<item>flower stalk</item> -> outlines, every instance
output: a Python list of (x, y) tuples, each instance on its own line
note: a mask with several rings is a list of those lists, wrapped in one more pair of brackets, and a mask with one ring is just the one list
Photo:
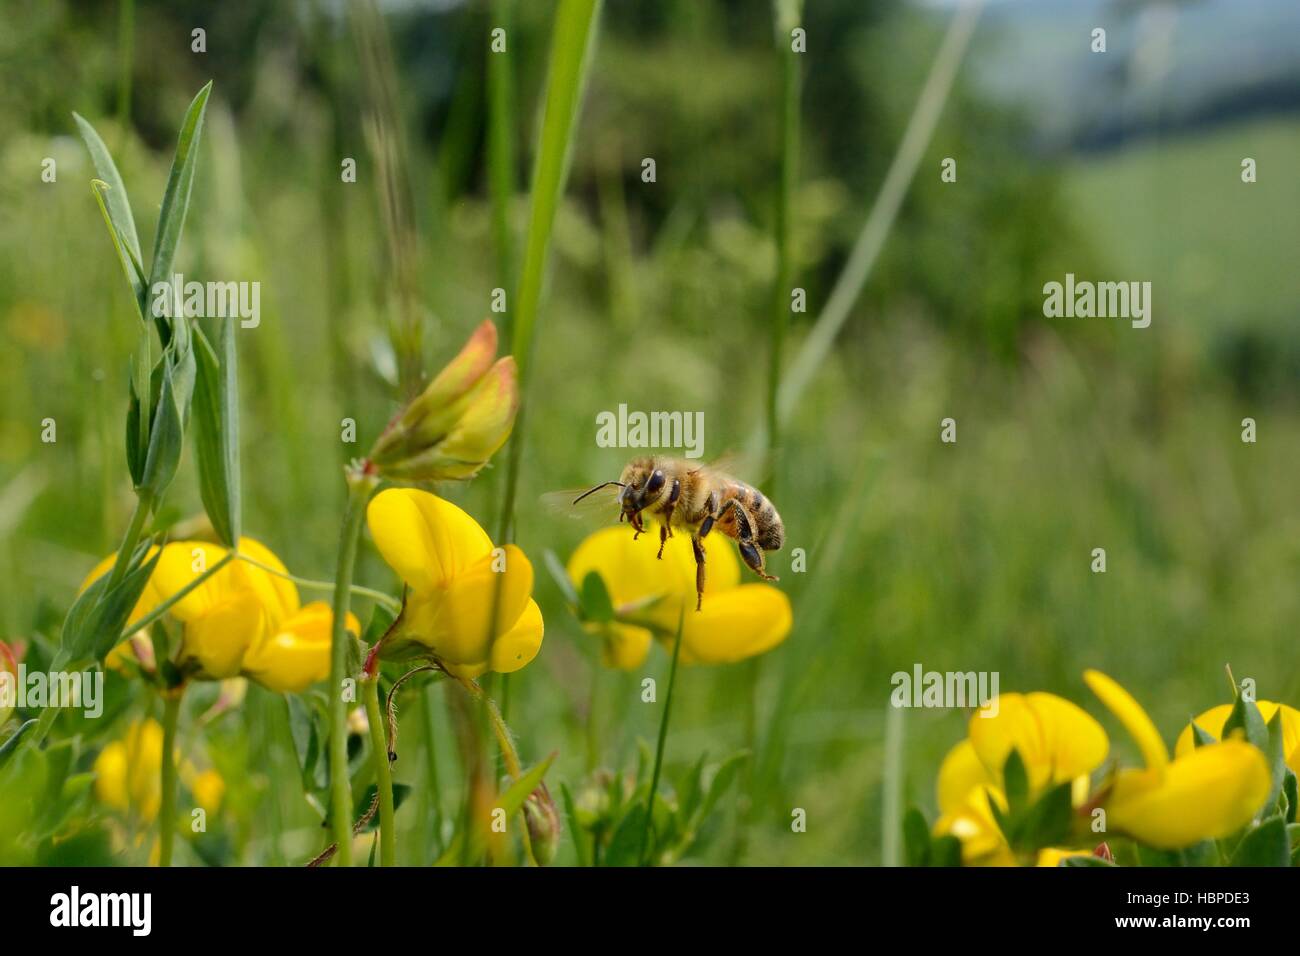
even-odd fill
[(177, 790), (176, 744), (178, 720), (184, 685), (164, 693), (163, 730), (163, 745), (161, 759), (161, 807), (159, 815), (159, 866), (165, 868), (171, 865), (175, 835)]
[(679, 623), (674, 641), (663, 713), (661, 717), (650, 787), (647, 799), (646, 815), (638, 858), (642, 866), (648, 865), (650, 852), (650, 839), (653, 826), (653, 811), (661, 774), (675, 681), (682, 642), (682, 623), (684, 616), (684, 610), (679, 613)]
[(341, 533), (333, 605), (329, 699), (329, 762), (333, 831), (337, 847), (338, 866), (350, 866), (352, 862), (351, 835), (351, 800), (347, 755), (347, 709), (343, 694), (343, 682), (347, 675), (349, 654), (347, 624), (356, 554), (367, 502), (379, 480), (367, 462), (351, 467), (347, 470), (348, 498)]
[(392, 755), (385, 737), (385, 725), (379, 702), (378, 688), (379, 682), (378, 664), (376, 660), (373, 671), (363, 675), (361, 683), (376, 771), (376, 784), (379, 802), (380, 865), (384, 867), (394, 867), (396, 852), (395, 810), (391, 766)]

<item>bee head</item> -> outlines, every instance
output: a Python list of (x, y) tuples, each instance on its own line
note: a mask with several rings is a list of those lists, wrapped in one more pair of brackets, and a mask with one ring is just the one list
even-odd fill
[(624, 469), (620, 479), (623, 486), (619, 496), (619, 500), (623, 515), (630, 517), (655, 503), (663, 495), (667, 480), (662, 470), (658, 467), (654, 458), (644, 457), (632, 460)]

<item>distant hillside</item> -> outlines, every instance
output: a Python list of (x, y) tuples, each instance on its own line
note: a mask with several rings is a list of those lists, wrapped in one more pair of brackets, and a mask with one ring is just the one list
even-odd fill
[[(1026, 107), (1036, 128), (1038, 145), (1049, 149), (1104, 148), (1154, 131), (1215, 124), (1225, 119), (1283, 111), (1300, 111), (1300, 3), (1295, 0), (1183, 0), (1167, 3), (1126, 0), (996, 0), (986, 10), (973, 57), (976, 81), (998, 99)], [(1107, 53), (1090, 52), (1091, 32), (1096, 26), (1107, 29)]]

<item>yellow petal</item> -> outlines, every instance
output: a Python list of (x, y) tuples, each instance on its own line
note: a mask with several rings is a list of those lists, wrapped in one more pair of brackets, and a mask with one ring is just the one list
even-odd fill
[(965, 801), (939, 817), (933, 831), (935, 836), (951, 835), (959, 839), (962, 846), (962, 862), (966, 865), (999, 866), (1015, 866), (1015, 858), (997, 824), (990, 805), (995, 801), (1001, 809), (1005, 809), (1005, 798), (994, 788), (981, 787), (971, 791)]
[(261, 564), (275, 569), (280, 574), (272, 574), (245, 561), (237, 561), (227, 568), (231, 573), (230, 587), (254, 590), (273, 622), (278, 622), (298, 611), (300, 602), (296, 585), (286, 577), (287, 569), (281, 560), (268, 548), (252, 538), (242, 537), (239, 542), (239, 551)]
[(1036, 790), (1087, 775), (1104, 760), (1108, 749), (1108, 739), (1099, 723), (1074, 703), (1052, 694), (1036, 692), (1028, 694), (1003, 694), (996, 698), (996, 705), (977, 711), (969, 721), (969, 738), (975, 751), (988, 771), (1000, 780), (1003, 767), (1014, 746), (1025, 765), (1031, 789)]
[(1093, 692), (1124, 726), (1141, 751), (1146, 766), (1150, 769), (1159, 769), (1169, 761), (1168, 751), (1156, 727), (1142, 707), (1121, 685), (1105, 674), (1095, 670), (1087, 670), (1084, 674), (1084, 680)]
[(93, 769), (95, 773), (95, 793), (99, 800), (120, 811), (125, 812), (130, 809), (130, 799), (127, 789), (127, 757), (125, 744), (120, 741), (112, 741), (104, 747), (94, 762)]
[[(1280, 705), (1272, 701), (1260, 700), (1256, 704), (1266, 725), (1272, 720), (1280, 706), (1282, 713), (1283, 754), (1288, 767), (1300, 775), (1300, 711), (1287, 705)], [(1232, 704), (1222, 704), (1211, 708), (1194, 718), (1196, 725), (1218, 740), (1222, 739), (1224, 725), (1232, 710)], [(1181, 732), (1175, 744), (1175, 756), (1182, 756), (1195, 749), (1190, 722)]]
[(446, 436), (438, 445), (439, 456), (453, 462), (484, 463), (504, 444), (512, 429), (519, 403), (516, 365), (513, 357), (507, 356), (495, 364), (474, 388), (465, 410)]
[[(568, 574), (578, 588), (589, 572), (596, 571), (604, 581), (616, 609), (636, 605), (655, 598), (662, 600), (644, 612), (645, 616), (661, 627), (675, 630), (681, 609), (693, 614), (696, 601), (696, 565), (689, 535), (679, 532), (666, 541), (663, 560), (658, 559), (658, 534), (650, 524), (651, 532), (636, 539), (631, 527), (620, 525), (602, 528), (585, 539), (574, 552), (568, 564)], [(740, 573), (734, 545), (722, 534), (713, 534), (704, 539), (706, 569), (705, 606), (712, 596), (738, 586)]]
[(1108, 829), (1124, 833), (1143, 843), (1159, 849), (1178, 849), (1206, 839), (1217, 839), (1231, 834), (1249, 822), (1260, 809), (1270, 790), (1271, 777), (1264, 754), (1246, 741), (1232, 740), (1199, 748), (1157, 769), (1120, 771), (1104, 803)]
[(367, 521), (376, 545), (384, 559), (411, 588), (417, 596), (444, 587), (492, 551), (491, 540), (473, 518), (453, 504), (429, 493), (412, 489), (389, 488), (376, 495), (368, 506)]
[(210, 769), (199, 773), (189, 782), (190, 790), (197, 804), (209, 813), (214, 813), (218, 811), (224, 796), (226, 786), (224, 780), (216, 770)]
[(1066, 860), (1074, 857), (1089, 857), (1093, 855), (1091, 851), (1085, 850), (1072, 850), (1057, 848), (1044, 848), (1037, 854), (1036, 867), (1058, 867)]
[(597, 635), (602, 639), (601, 658), (603, 666), (614, 669), (631, 670), (640, 667), (647, 657), (653, 640), (652, 632), (642, 627), (612, 622), (601, 624), (588, 624), (585, 629), (589, 633)]
[(221, 603), (207, 608), (204, 613), (187, 622), (184, 628), (181, 661), (198, 663), (202, 676), (211, 679), (221, 679), (235, 676), (240, 672), (245, 654), (250, 647), (263, 640), (271, 624), (263, 605), (254, 593), (242, 591), (229, 596)]
[(753, 583), (741, 585), (715, 594), (706, 595), (700, 611), (686, 610), (682, 619), (682, 637), (681, 662), (688, 664), (716, 664), (736, 662), (764, 653), (782, 642), (788, 635), (792, 626), (792, 612), (789, 600), (783, 591), (769, 584)]
[[(410, 596), (402, 634), (426, 645), (445, 663), (466, 665), (487, 664), (494, 637), (509, 631), (519, 620), (529, 602), (533, 584), (533, 568), (524, 553), (515, 545), (507, 545), (502, 556), (484, 555), (481, 560), (458, 575), (444, 588), (435, 592)], [(503, 561), (505, 570), (494, 571)]]
[(490, 652), (490, 668), (497, 673), (511, 673), (525, 666), (535, 658), (542, 644), (544, 629), (543, 619), (539, 606), (530, 598), (524, 610), (513, 627), (494, 642)]
[[(269, 689), (276, 692), (300, 693), (312, 684), (325, 679), (329, 675), (333, 619), (332, 609), (325, 601), (317, 601), (309, 604), (282, 622), (275, 632), (252, 645), (243, 659), (242, 671)], [(361, 626), (355, 616), (348, 614), (347, 628), (359, 635)]]
[[(170, 599), (188, 587), (208, 569), (216, 565), (227, 554), (227, 549), (219, 545), (193, 540), (167, 543), (152, 575), (151, 583), (162, 600)], [(231, 582), (232, 566), (228, 565), (201, 583), (171, 607), (169, 613), (178, 620), (185, 622), (195, 620), (226, 599), (232, 591)]]
[(996, 781), (980, 760), (971, 742), (967, 739), (960, 742), (951, 749), (941, 764), (936, 784), (938, 805), (942, 814), (958, 813), (970, 798), (973, 791), (996, 785)]

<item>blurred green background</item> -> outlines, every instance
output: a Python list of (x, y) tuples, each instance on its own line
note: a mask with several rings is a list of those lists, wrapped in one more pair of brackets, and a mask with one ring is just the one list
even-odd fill
[[(1300, 181), (1300, 11), (1291, 0), (1007, 0), (988, 5), (874, 272), (781, 439), (770, 489), (808, 572), (789, 574), (787, 550), (773, 561), (796, 610), (791, 638), (756, 664), (683, 670), (667, 750), (669, 770), (755, 744), (747, 819), (731, 793), (689, 861), (847, 865), (882, 862), (886, 789), (932, 812), (934, 772), (965, 726), (957, 711), (910, 711), (903, 717), (901, 759), (886, 771), (884, 719), (895, 670), (999, 671), (1002, 690), (1054, 690), (1101, 714), (1079, 680), (1089, 665), (1111, 673), (1146, 705), (1170, 741), (1188, 716), (1228, 697), (1225, 662), (1268, 698), (1300, 705), (1295, 636), (1300, 614), (1300, 377)], [(0, 637), (50, 641), (89, 567), (118, 545), (132, 502), (121, 437), (135, 318), (88, 184), (93, 171), (70, 117), (75, 109), (97, 126), (121, 167), (147, 247), (181, 115), (201, 83), (215, 79), (179, 267), (188, 277), (261, 281), (261, 327), (240, 332), (245, 527), (304, 577), (331, 576), (344, 490), (339, 465), (368, 446), (398, 405), (388, 327), (396, 299), (368, 118), (377, 98), (343, 2), (93, 2), (6, 0), (0, 13), (0, 322)], [(539, 507), (542, 492), (615, 478), (628, 453), (595, 447), (595, 414), (618, 408), (703, 410), (708, 457), (744, 446), (764, 418), (780, 142), (780, 64), (767, 0), (605, 3), (539, 321), (516, 539), (534, 561), (548, 633), (540, 658), (509, 682), (509, 715), (527, 761), (560, 750), (551, 779), (577, 783), (584, 771), (593, 649), (540, 566), (546, 549), (565, 559), (586, 529)], [(401, 0), (381, 4), (414, 238), (409, 245), (428, 372), (439, 367), (486, 314), (494, 286), (510, 287), (493, 234), (487, 169), (487, 34), (508, 7), (516, 151), (510, 214), (517, 272), (553, 4)], [(953, 10), (950, 4), (808, 0), (798, 184), (793, 197), (794, 280), (808, 292), (809, 313), (792, 315), (786, 358), (794, 356), (841, 270), (898, 146)], [(254, 686), (242, 708), (183, 738), (226, 774), (229, 798), (195, 863), (293, 862), (315, 852), (317, 819), (302, 799), (283, 702)], [(1042, 318), (1042, 285), (1065, 276), (1153, 283), (1153, 324), (1143, 331), (1116, 320)], [(654, 739), (658, 710), (639, 703), (638, 675), (604, 674), (596, 702), (603, 765), (629, 765), (637, 738)], [(413, 863), (429, 817), (424, 769), (414, 750), (395, 772), (422, 793), (397, 816)], [(503, 466), (449, 495), (495, 529)], [(190, 457), (165, 506), (176, 523), (202, 514)], [(92, 828), (74, 852), (42, 859), (103, 861), (110, 852)], [(450, 736), (441, 739), (444, 805), (455, 806), (457, 773)], [(363, 544), (360, 581), (394, 586), (373, 548)], [(157, 706), (118, 687), (126, 714)], [(657, 648), (643, 672), (664, 679), (669, 661)], [(1108, 52), (1089, 52), (1092, 27), (1108, 28)], [(342, 418), (357, 420), (358, 446), (339, 441)], [(942, 418), (957, 420), (957, 444), (939, 443)], [(958, 159), (958, 182), (940, 182), (942, 158)], [(358, 182), (340, 182), (342, 158), (357, 159)], [(1257, 160), (1258, 183), (1240, 181), (1242, 158)], [(280, 847), (266, 840), (268, 819), (291, 835)], [(808, 810), (807, 833), (790, 832), (794, 807)], [(1258, 443), (1241, 442), (1242, 418), (1257, 420)], [(1095, 547), (1107, 549), (1107, 574), (1089, 571)], [(41, 443), (42, 419), (56, 419), (58, 442)], [(207, 53), (190, 52), (193, 28), (206, 29)], [(40, 181), (43, 158), (57, 160), (57, 183)], [(641, 182), (642, 158), (656, 159), (657, 182)], [(1134, 755), (1111, 724), (1114, 752)]]

